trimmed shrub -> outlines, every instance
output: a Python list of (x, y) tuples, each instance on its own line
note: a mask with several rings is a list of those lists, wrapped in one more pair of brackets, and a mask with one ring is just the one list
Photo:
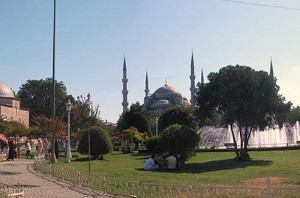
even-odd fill
[(200, 137), (199, 136), (196, 132), (196, 130), (184, 125), (173, 124), (166, 128), (161, 134), (160, 138), (160, 142), (163, 147), (165, 151), (173, 152), (174, 153), (181, 154), (183, 160), (185, 161), (191, 157), (192, 156), (196, 154), (196, 149), (198, 146), (200, 141)]
[(153, 137), (147, 138), (144, 142), (145, 147), (146, 145), (147, 151), (154, 153), (161, 152), (163, 151), (160, 141), (160, 136), (151, 136)]
[(93, 157), (93, 159), (97, 159), (101, 155), (106, 154), (112, 152), (112, 147), (113, 149), (112, 143), (106, 131), (102, 128), (98, 126), (93, 126), (85, 131), (82, 136), (80, 142), (78, 146), (78, 152), (81, 154), (88, 154), (88, 135), (90, 132), (90, 150), (91, 154)]

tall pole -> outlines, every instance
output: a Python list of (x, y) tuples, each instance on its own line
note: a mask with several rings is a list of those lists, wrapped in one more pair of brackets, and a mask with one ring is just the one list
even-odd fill
[[(55, 81), (55, 38), (56, 16), (56, 0), (54, 0), (54, 10), (53, 27), (53, 60), (52, 58), (53, 68), (52, 78), (53, 84), (53, 119), (55, 119), (56, 103), (56, 98)], [(52, 131), (52, 147), (51, 162), (53, 163), (57, 162), (57, 160), (55, 154), (55, 139)]]
[(91, 151), (90, 146), (90, 130), (88, 130), (88, 153), (89, 157), (88, 155), (89, 159), (89, 175), (90, 173), (91, 162), (91, 158), (90, 155), (91, 157), (90, 149)]
[(67, 129), (68, 135), (67, 139), (67, 143), (66, 147), (67, 146), (66, 150), (67, 154), (67, 161), (65, 162), (69, 162), (67, 163), (71, 162), (72, 154), (71, 156), (70, 141), (70, 114), (72, 106), (72, 103), (71, 105), (70, 100), (68, 100), (68, 102), (66, 106), (67, 114), (68, 114), (67, 117), (68, 120), (66, 121), (68, 122), (67, 125)]

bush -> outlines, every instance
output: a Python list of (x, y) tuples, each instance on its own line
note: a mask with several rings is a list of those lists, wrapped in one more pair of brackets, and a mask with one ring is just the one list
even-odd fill
[(160, 143), (160, 136), (153, 136), (149, 138), (144, 141), (144, 144), (149, 152), (155, 153), (157, 152), (161, 152), (163, 151), (162, 147)]
[(78, 152), (81, 154), (88, 154), (88, 135), (90, 132), (90, 150), (91, 154), (93, 157), (93, 159), (95, 159), (99, 158), (100, 155), (106, 154), (112, 152), (112, 143), (106, 131), (102, 128), (98, 126), (93, 126), (85, 131), (82, 136), (80, 142), (78, 146)]
[(168, 127), (161, 133), (160, 142), (163, 147), (165, 151), (173, 152), (174, 153), (181, 154), (183, 160), (185, 161), (195, 154), (196, 152), (195, 150), (198, 146), (200, 141), (200, 137), (199, 136), (196, 132), (196, 130), (184, 125), (173, 124)]

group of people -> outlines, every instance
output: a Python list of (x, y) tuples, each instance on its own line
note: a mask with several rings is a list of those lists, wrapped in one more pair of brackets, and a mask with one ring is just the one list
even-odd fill
[[(21, 143), (16, 143), (18, 142), (14, 140), (11, 140), (7, 141), (0, 141), (0, 154), (2, 154), (3, 155), (5, 159), (14, 161), (13, 160), (16, 158), (19, 158), (21, 154), (21, 147), (22, 147)], [(49, 155), (50, 143), (46, 138), (44, 139), (39, 138), (36, 147), (36, 155), (45, 155), (46, 159)], [(32, 151), (33, 144), (32, 140), (28, 139), (25, 142), (25, 155), (28, 160), (29, 157), (33, 158)]]
[(2, 154), (4, 154), (7, 160), (12, 160), (13, 162), (15, 158), (19, 158), (20, 156), (20, 150), (18, 146), (17, 148), (15, 141), (8, 141), (8, 143), (6, 142), (1, 142), (1, 146)]
[(174, 170), (177, 167), (181, 165), (181, 161), (180, 156), (179, 154), (175, 155), (175, 154), (171, 152), (168, 152), (164, 153), (159, 153), (151, 155), (151, 157), (146, 160), (145, 164), (144, 169), (148, 171), (151, 170), (155, 170), (161, 168)]
[[(36, 154), (39, 155), (45, 155), (46, 159), (49, 154), (50, 145), (50, 142), (46, 139), (42, 140), (40, 137), (38, 140), (38, 144), (36, 146)], [(31, 155), (32, 147), (32, 142), (30, 140), (26, 140), (25, 143), (25, 153), (27, 160), (30, 156), (32, 159), (32, 153)]]

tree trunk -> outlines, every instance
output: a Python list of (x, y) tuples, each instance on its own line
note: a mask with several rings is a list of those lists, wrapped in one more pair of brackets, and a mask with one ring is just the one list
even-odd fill
[(236, 159), (240, 158), (239, 157), (239, 154), (236, 141), (233, 129), (233, 125), (231, 122), (230, 125), (231, 131), (233, 138), (235, 151), (236, 155)]
[(137, 151), (138, 149), (139, 143), (137, 142), (135, 142), (135, 146), (134, 150)]
[(245, 132), (243, 138), (241, 138), (244, 144), (242, 148), (241, 147), (240, 156), (238, 160), (241, 161), (249, 161), (251, 160), (248, 152), (248, 142), (249, 138), (248, 137), (248, 133), (249, 133), (252, 131), (248, 132), (248, 126), (245, 127)]

